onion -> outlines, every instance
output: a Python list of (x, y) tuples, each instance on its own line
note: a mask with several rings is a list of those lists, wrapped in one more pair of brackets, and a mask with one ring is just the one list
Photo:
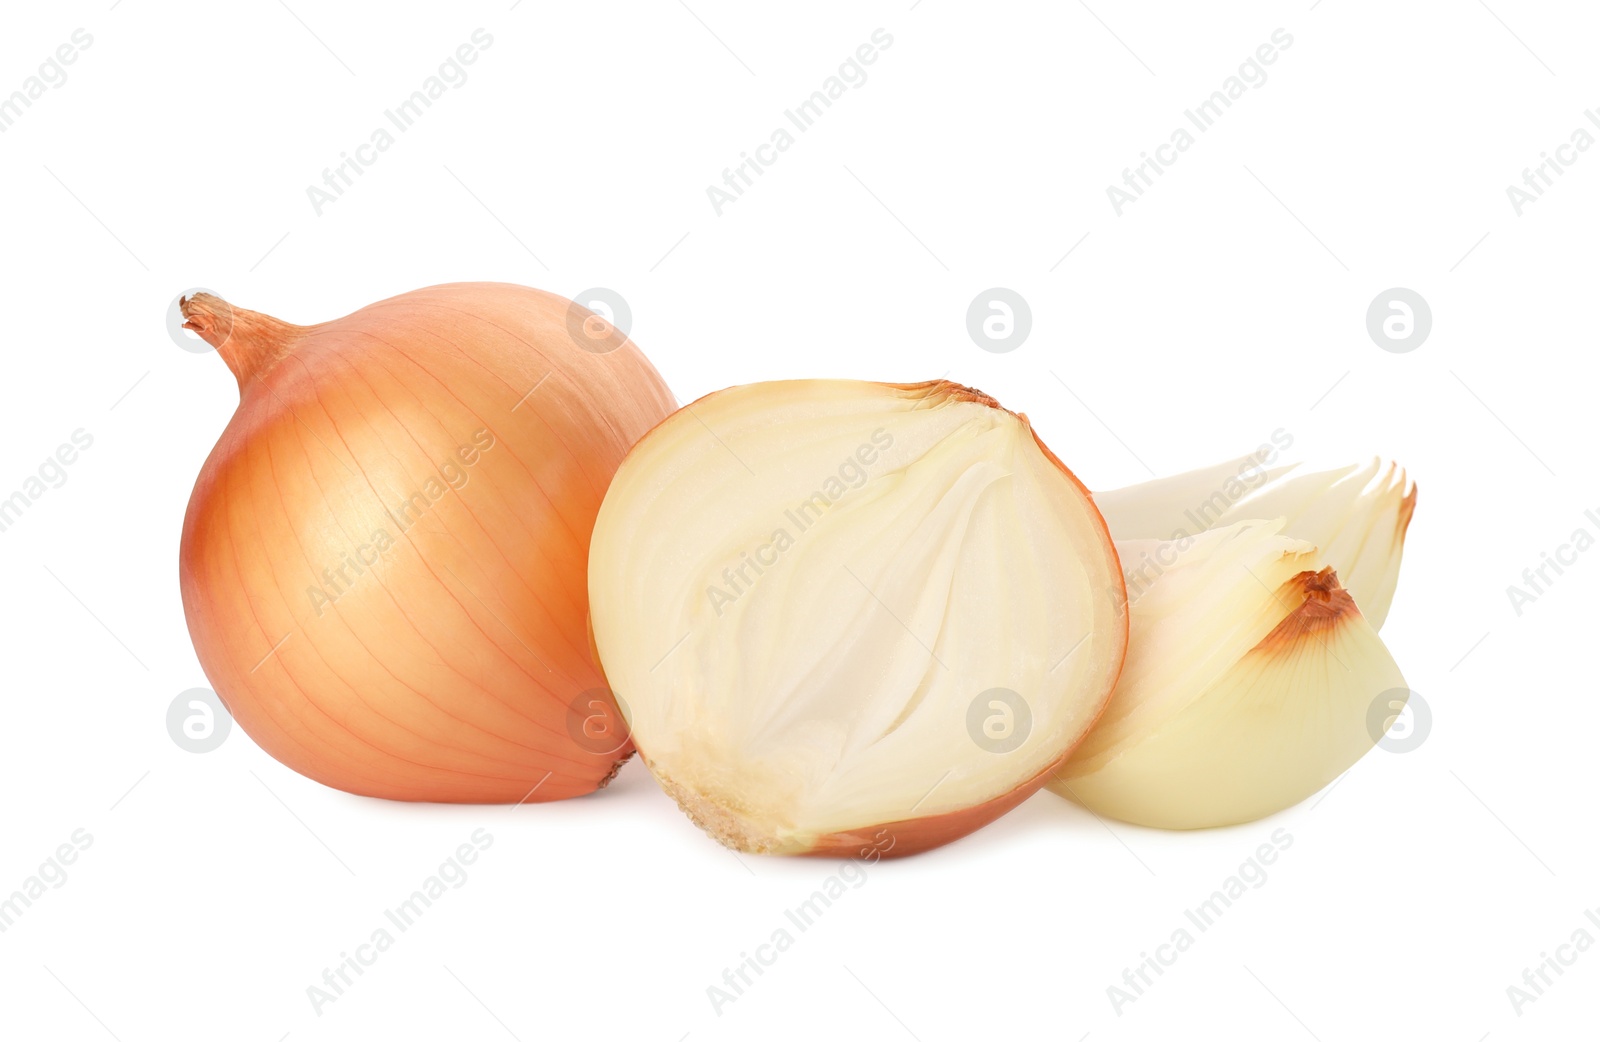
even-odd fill
[(458, 802), (546, 801), (588, 793), (605, 784), (632, 751), (588, 642), (586, 576), (589, 535), (608, 482), (631, 444), (675, 407), (670, 392), (639, 350), (610, 324), (559, 296), (510, 284), (455, 284), (410, 292), (318, 326), (294, 326), (200, 293), (180, 303), (187, 326), (216, 348), (239, 381), (240, 405), (200, 472), (184, 519), (179, 577), (188, 624), (203, 670), (239, 724), (271, 755), (308, 777), (348, 792), (395, 799)]
[(1301, 464), (1267, 466), (1268, 448), (1234, 461), (1095, 495), (1123, 563), (1131, 617), (1129, 658), (1104, 716), (1049, 787), (1099, 814), (1156, 827), (1197, 828), (1251, 821), (1289, 807), (1329, 784), (1377, 743), (1410, 690), (1378, 632), (1394, 597), (1407, 529), (1417, 505), (1417, 488), (1393, 462), (1314, 469)]
[(943, 381), (910, 385), (814, 380), (749, 385), (718, 392), (681, 410), (641, 440), (618, 471), (596, 525), (589, 566), (595, 642), (647, 766), (693, 820), (722, 843), (749, 852), (857, 857), (906, 855), (956, 839), (1007, 811), (1044, 784), (1101, 713), (1122, 663), (1128, 635), (1120, 568), (1106, 528), (1087, 491), (1035, 435), (1027, 421), (978, 392)]
[[(1171, 541), (1118, 539), (1130, 601), (1131, 628), (1128, 658), (1105, 715), (1050, 784), (1051, 790), (1104, 816), (1155, 827), (1189, 829), (1249, 822), (1284, 809), (1331, 783), (1377, 743), (1389, 723), (1374, 727), (1373, 709), (1398, 709), (1410, 692), (1389, 650), (1314, 545), (1285, 535), (1285, 521), (1241, 521)], [(1367, 514), (1381, 525), (1374, 537), (1386, 540), (1393, 518), (1375, 508)]]

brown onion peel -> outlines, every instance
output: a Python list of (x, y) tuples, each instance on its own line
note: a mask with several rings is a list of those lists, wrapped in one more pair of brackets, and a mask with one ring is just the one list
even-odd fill
[(179, 574), (186, 614), (201, 666), (237, 721), (271, 755), (309, 777), (345, 791), (396, 799), (450, 802), (537, 802), (581, 795), (606, 783), (632, 750), (587, 637), (586, 568), (589, 532), (608, 482), (632, 442), (673, 410), (672, 396), (652, 366), (620, 331), (561, 297), (515, 285), (476, 283), (434, 287), (391, 298), (331, 322), (298, 327), (200, 293), (181, 302), (187, 326), (216, 348), (239, 382), (241, 404), (199, 474), (184, 522)]

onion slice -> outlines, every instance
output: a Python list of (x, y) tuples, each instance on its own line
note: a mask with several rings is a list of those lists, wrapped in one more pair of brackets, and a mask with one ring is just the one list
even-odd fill
[[(1283, 520), (1232, 523), (1177, 542), (1119, 540), (1129, 582), (1131, 628), (1128, 661), (1104, 716), (1049, 787), (1099, 814), (1135, 823), (1179, 830), (1247, 822), (1291, 806), (1333, 781), (1377, 742), (1383, 731), (1373, 727), (1371, 709), (1381, 698), (1386, 709), (1405, 700), (1407, 684), (1386, 647), (1313, 545), (1283, 536)], [(1138, 562), (1153, 562), (1160, 570), (1152, 577), (1136, 572)]]

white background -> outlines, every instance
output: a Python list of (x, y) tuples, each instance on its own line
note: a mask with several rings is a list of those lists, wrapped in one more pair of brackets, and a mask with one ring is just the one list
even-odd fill
[[(0, 391), (0, 493), (10, 494), (78, 427), (95, 443), (0, 541), (6, 715), (0, 733), (0, 893), (19, 885), (77, 828), (94, 838), (67, 878), (0, 936), (0, 1033), (69, 1039), (793, 1038), (1392, 1039), (1575, 1038), (1595, 1031), (1600, 947), (1517, 1015), (1505, 990), (1580, 927), (1600, 899), (1593, 805), (1599, 711), (1593, 662), (1600, 553), (1589, 552), (1519, 617), (1505, 591), (1600, 508), (1593, 452), (1596, 149), (1518, 216), (1505, 192), (1600, 105), (1595, 16), (1577, 4), (1306, 2), (1297, 4), (909, 3), (751, 5), (730, 2), (353, 4), (121, 1), (12, 9), (0, 38), (0, 94), (11, 92), (80, 27), (94, 37), (69, 74), (0, 136), (7, 331)], [(183, 622), (175, 558), (191, 482), (237, 401), (233, 378), (215, 356), (180, 351), (163, 329), (168, 302), (196, 284), (290, 321), (317, 322), (420, 285), (478, 279), (620, 291), (633, 307), (633, 334), (684, 402), (730, 383), (799, 376), (961, 380), (1023, 411), (1090, 487), (1108, 488), (1245, 453), (1283, 427), (1305, 454), (1399, 459), (1422, 489), (1386, 641), (1434, 715), (1431, 734), (1413, 753), (1373, 752), (1325, 794), (1256, 825), (1186, 835), (1104, 823), (1046, 792), (970, 839), (907, 861), (878, 865), (720, 1016), (706, 992), (837, 866), (732, 855), (693, 829), (635, 761), (597, 797), (521, 809), (384, 804), (325, 789), (278, 766), (237, 730), (215, 753), (192, 755), (168, 738), (164, 713), (178, 692), (205, 684)], [(305, 992), (478, 827), (495, 838), (470, 875), (319, 1017)], [(305, 191), (480, 26), (493, 47), (342, 199), (316, 216)], [(895, 41), (854, 89), (720, 217), (705, 191), (881, 26)], [(1139, 202), (1117, 217), (1105, 192), (1281, 26), (1294, 44)], [(1279, 827), (1294, 845), (1139, 1001), (1115, 1012), (1106, 992)], [(989, 286), (1015, 288), (1032, 304), (1032, 334), (1011, 354), (980, 351), (965, 332), (967, 304)], [(1426, 297), (1434, 328), (1413, 353), (1380, 351), (1364, 329), (1368, 303), (1394, 285)]]

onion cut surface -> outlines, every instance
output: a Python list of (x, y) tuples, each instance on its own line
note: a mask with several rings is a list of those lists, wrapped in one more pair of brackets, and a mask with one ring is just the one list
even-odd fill
[(1039, 788), (1099, 716), (1121, 667), (1128, 635), (1121, 572), (1105, 526), (1086, 490), (1037, 439), (1027, 422), (980, 393), (943, 381), (908, 385), (816, 380), (747, 385), (715, 393), (677, 412), (642, 440), (619, 469), (596, 522), (590, 562), (590, 601), (596, 645), (641, 754), (666, 791), (710, 834), (736, 849), (764, 853), (898, 856), (934, 847), (982, 826)]

